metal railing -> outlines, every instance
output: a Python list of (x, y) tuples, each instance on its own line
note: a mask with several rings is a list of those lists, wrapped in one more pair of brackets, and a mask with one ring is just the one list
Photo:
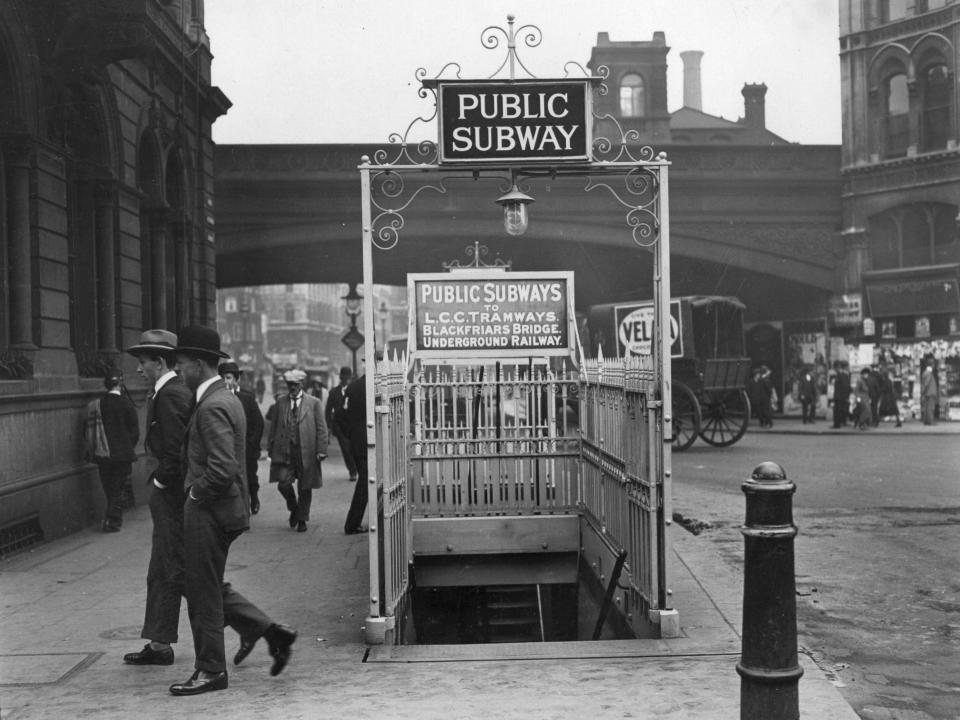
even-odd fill
[(655, 395), (654, 370), (649, 356), (610, 360), (586, 360), (582, 372), (583, 380), (580, 396), (583, 465), (581, 483), (583, 512), (598, 532), (614, 547), (627, 551), (623, 577), (637, 609), (658, 608), (661, 550), (658, 516), (662, 511), (663, 488), (655, 461), (658, 438), (656, 409), (650, 401)]
[(464, 368), (427, 367), (419, 372), (411, 384), (413, 431), (410, 464), (410, 492), (416, 516), (455, 516), (570, 512), (577, 502), (579, 442), (575, 418), (578, 377), (563, 370), (556, 374), (544, 366), (495, 365)]

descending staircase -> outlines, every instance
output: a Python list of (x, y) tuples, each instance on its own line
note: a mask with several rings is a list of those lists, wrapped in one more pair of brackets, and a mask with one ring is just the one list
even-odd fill
[(517, 585), (513, 586), (494, 586), (482, 588), (479, 596), (478, 631), (482, 642), (493, 643), (520, 642), (542, 642), (545, 638), (545, 634), (539, 585)]

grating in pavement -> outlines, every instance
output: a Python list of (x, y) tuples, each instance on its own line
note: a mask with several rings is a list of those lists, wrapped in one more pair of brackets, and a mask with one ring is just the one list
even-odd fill
[(0, 687), (19, 686), (53, 685), (63, 681), (72, 675), (87, 668), (102, 656), (102, 652), (85, 653), (0, 654)]

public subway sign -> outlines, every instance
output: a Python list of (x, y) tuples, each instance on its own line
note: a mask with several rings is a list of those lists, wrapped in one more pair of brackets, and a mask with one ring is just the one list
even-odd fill
[(470, 82), (437, 80), (439, 109), (440, 164), (511, 163), (531, 161), (572, 162), (589, 162), (592, 142), (591, 107), (592, 96), (589, 80), (511, 81), (478, 81)]
[(454, 357), (515, 356), (531, 355), (538, 356), (567, 354), (570, 350), (573, 289), (573, 274), (568, 272), (544, 272), (510, 273), (491, 271), (408, 275), (408, 287), (416, 336), (415, 350), (425, 355)]

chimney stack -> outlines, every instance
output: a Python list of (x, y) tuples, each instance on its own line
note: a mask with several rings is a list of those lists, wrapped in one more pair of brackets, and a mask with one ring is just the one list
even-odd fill
[(742, 90), (745, 112), (743, 123), (746, 127), (757, 129), (765, 129), (765, 95), (767, 91), (767, 87), (764, 83), (754, 84), (746, 83)]
[(683, 99), (683, 106), (702, 112), (702, 101), (700, 65), (703, 52), (696, 50), (680, 52), (684, 68)]

